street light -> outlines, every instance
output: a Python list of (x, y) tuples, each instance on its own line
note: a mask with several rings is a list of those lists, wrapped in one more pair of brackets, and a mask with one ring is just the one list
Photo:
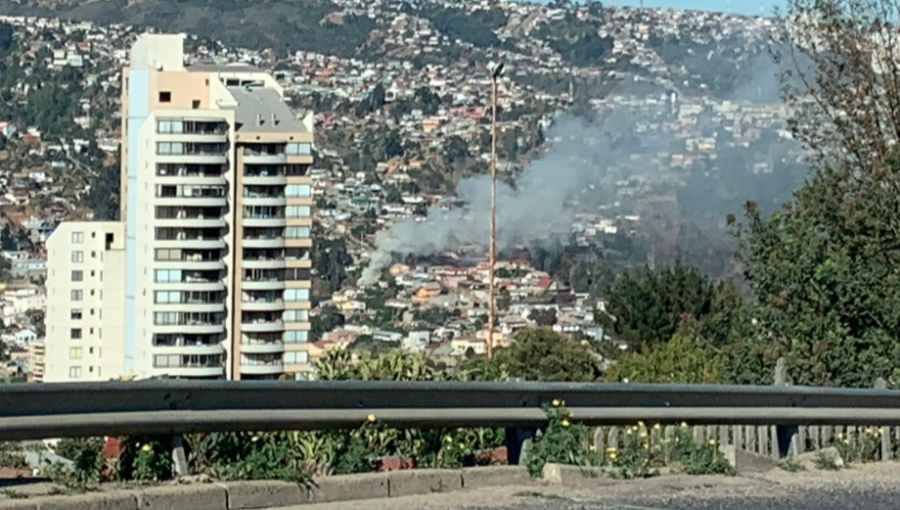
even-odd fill
[(489, 253), (489, 292), (488, 315), (488, 335), (486, 352), (489, 360), (493, 357), (493, 341), (495, 306), (495, 274), (496, 252), (496, 137), (497, 133), (496, 126), (497, 82), (503, 71), (504, 63), (491, 63), (487, 66), (491, 74), (492, 87), (491, 154), (491, 207)]

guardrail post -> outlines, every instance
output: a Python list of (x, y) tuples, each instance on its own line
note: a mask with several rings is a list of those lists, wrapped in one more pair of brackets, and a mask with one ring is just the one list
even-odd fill
[(522, 465), (527, 455), (527, 451), (535, 432), (533, 429), (529, 429), (518, 427), (509, 427), (505, 429), (505, 440), (507, 451), (507, 461), (509, 465)]
[(189, 469), (183, 443), (183, 435), (177, 434), (172, 437), (172, 466), (173, 474), (175, 478), (186, 476), (189, 474)]
[[(881, 460), (884, 461), (891, 460), (892, 456), (892, 445), (891, 441), (892, 437), (890, 426), (885, 426), (880, 428), (881, 442)], [(875, 381), (874, 388), (878, 390), (883, 390), (887, 389), (887, 385), (886, 380), (880, 377)]]
[[(796, 425), (779, 425), (775, 427), (775, 436), (773, 439), (773, 457), (784, 457), (790, 455), (795, 455), (800, 452), (799, 437), (799, 427)], [(788, 386), (785, 362), (784, 358), (779, 358), (776, 365), (774, 377), (774, 386)]]

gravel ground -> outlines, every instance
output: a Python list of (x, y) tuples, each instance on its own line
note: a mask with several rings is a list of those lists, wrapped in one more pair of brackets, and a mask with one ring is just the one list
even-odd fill
[(900, 463), (883, 463), (861, 466), (837, 472), (811, 471), (793, 473), (777, 470), (752, 476), (732, 477), (703, 477), (669, 476), (645, 480), (623, 482), (599, 487), (576, 489), (535, 484), (531, 486), (508, 487), (404, 498), (297, 507), (290, 510), (596, 510), (883, 510), (900, 508)]

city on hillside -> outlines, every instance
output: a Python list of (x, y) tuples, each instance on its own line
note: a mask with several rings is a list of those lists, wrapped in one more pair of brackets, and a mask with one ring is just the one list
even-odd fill
[[(364, 26), (373, 36), (330, 46), (303, 39), (304, 50), (236, 32), (226, 41), (212, 39), (200, 26), (173, 26), (186, 34), (163, 33), (126, 19), (92, 19), (86, 14), (18, 4), (0, 10), (0, 100), (0, 189), (3, 379), (40, 382), (161, 377), (249, 379), (315, 379), (317, 360), (339, 350), (367, 356), (394, 350), (419, 354), (448, 369), (485, 355), (489, 344), (507, 347), (520, 332), (543, 326), (567, 338), (596, 345), (599, 358), (608, 361), (635, 343), (610, 322), (609, 293), (619, 274), (686, 263), (717, 281), (738, 281), (740, 271), (726, 219), (750, 198), (769, 210), (777, 208), (805, 178), (804, 153), (788, 132), (789, 109), (777, 96), (776, 70), (765, 51), (776, 24), (772, 18), (689, 11), (500, 1), (407, 3), (340, 0), (320, 25), (339, 35)], [(488, 327), (490, 265), (487, 257), (492, 105), (491, 62), (503, 62), (505, 70), (497, 79), (498, 252), (494, 327)]]

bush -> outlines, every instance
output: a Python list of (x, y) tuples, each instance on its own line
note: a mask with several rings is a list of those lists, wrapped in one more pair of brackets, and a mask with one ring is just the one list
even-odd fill
[(16, 469), (23, 468), (27, 466), (23, 448), (20, 442), (0, 442), (0, 467), (7, 467)]
[(600, 465), (602, 458), (592, 449), (588, 447), (590, 439), (590, 429), (583, 424), (571, 423), (571, 414), (562, 401), (554, 400), (551, 406), (544, 409), (548, 418), (548, 424), (538, 440), (533, 443), (526, 458), (526, 465), (532, 477), (542, 477), (543, 466), (548, 463), (561, 463), (575, 465), (585, 468)]

